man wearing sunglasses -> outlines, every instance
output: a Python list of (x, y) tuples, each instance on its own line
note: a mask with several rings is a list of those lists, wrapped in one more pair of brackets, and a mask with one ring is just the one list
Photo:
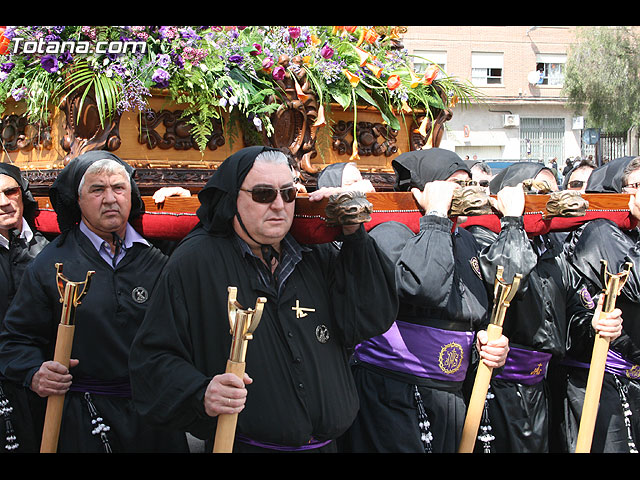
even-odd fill
[(591, 161), (586, 159), (582, 160), (567, 173), (566, 178), (565, 189), (570, 190), (580, 191), (581, 193), (585, 193), (588, 180), (591, 174), (596, 167)]
[[(199, 195), (198, 224), (174, 251), (159, 280), (149, 310), (135, 340), (130, 357), (133, 392), (137, 407), (145, 416), (162, 425), (187, 431), (206, 442), (206, 449), (211, 452), (218, 415), (239, 413), (233, 452), (317, 451), (336, 452), (336, 440), (351, 424), (358, 408), (358, 399), (348, 362), (348, 350), (364, 339), (383, 332), (390, 326), (397, 312), (393, 267), (361, 224), (345, 226), (339, 239), (343, 242), (339, 251), (329, 244), (299, 245), (289, 232), (294, 216), (296, 187), (286, 156), (276, 149), (255, 146), (242, 149), (223, 161)], [(238, 303), (245, 309), (253, 308), (259, 296), (267, 300), (258, 326), (247, 346), (245, 378), (225, 372), (232, 341), (229, 325), (228, 287), (236, 287)]]
[[(32, 224), (37, 205), (29, 190), (28, 181), (23, 177), (19, 168), (9, 163), (0, 163), (0, 319), (3, 317), (16, 291), (26, 267), (49, 241)], [(7, 452), (37, 452), (38, 443), (34, 436), (34, 429), (28, 402), (37, 404), (38, 400), (35, 395), (22, 387), (0, 376), (0, 403), (4, 405), (5, 418), (0, 423), (0, 450)]]

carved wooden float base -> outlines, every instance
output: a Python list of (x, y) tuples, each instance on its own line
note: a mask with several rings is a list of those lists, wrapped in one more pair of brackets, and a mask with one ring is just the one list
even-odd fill
[[(545, 208), (549, 195), (526, 195), (524, 222), (525, 230), (532, 236), (539, 235), (553, 231), (570, 231), (591, 220), (599, 218), (607, 218), (626, 230), (634, 228), (637, 222), (631, 216), (628, 208), (629, 194), (586, 194), (582, 196), (589, 202), (589, 207), (583, 216), (575, 217), (545, 217)], [(198, 222), (196, 211), (200, 204), (197, 196), (187, 197), (168, 197), (163, 204), (156, 204), (151, 196), (144, 196), (145, 214), (134, 222), (134, 227), (143, 235), (151, 240), (160, 239), (177, 241), (183, 238)], [(423, 214), (416, 203), (412, 194), (407, 192), (378, 192), (367, 194), (367, 198), (373, 205), (371, 220), (363, 225), (368, 230), (385, 221), (397, 221), (405, 224), (414, 232), (419, 232), (419, 220)], [(330, 242), (338, 236), (340, 228), (326, 225), (324, 210), (327, 201), (313, 202), (304, 196), (296, 199), (296, 210), (291, 232), (299, 242), (309, 244)], [(59, 234), (56, 215), (46, 197), (37, 197), (40, 209), (36, 221), (36, 226), (40, 232), (52, 235)], [(500, 229), (500, 219), (496, 214), (469, 217), (461, 226), (482, 225), (497, 233)]]

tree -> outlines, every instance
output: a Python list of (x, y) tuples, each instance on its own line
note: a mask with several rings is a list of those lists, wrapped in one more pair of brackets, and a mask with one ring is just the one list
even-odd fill
[(633, 126), (640, 126), (640, 51), (636, 32), (632, 27), (622, 26), (590, 26), (576, 28), (576, 43), (569, 49), (564, 80), (564, 91), (568, 98), (568, 103), (578, 111), (586, 112), (586, 122), (590, 127), (599, 128), (606, 132), (624, 132)]

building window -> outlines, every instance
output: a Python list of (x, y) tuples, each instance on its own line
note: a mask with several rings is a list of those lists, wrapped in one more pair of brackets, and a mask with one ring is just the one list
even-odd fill
[(520, 151), (521, 159), (548, 162), (551, 158), (564, 159), (564, 150), (565, 118), (520, 118)]
[(566, 55), (550, 54), (545, 55), (541, 54), (537, 56), (536, 70), (541, 74), (537, 85), (562, 86), (563, 82), (563, 76), (564, 66), (566, 62)]
[[(412, 53), (414, 55), (412, 59), (413, 63), (414, 72), (418, 74), (423, 74), (428, 66), (435, 63), (442, 71), (447, 72), (446, 65), (447, 55), (446, 51), (416, 50)], [(440, 72), (438, 76), (443, 75)]]
[(475, 85), (480, 86), (502, 85), (503, 71), (503, 53), (475, 52), (472, 55), (472, 81)]

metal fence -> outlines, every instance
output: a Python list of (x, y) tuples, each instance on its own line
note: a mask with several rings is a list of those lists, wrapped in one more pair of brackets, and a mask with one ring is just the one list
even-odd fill
[(600, 144), (599, 146), (601, 158), (604, 160), (608, 159), (609, 160), (625, 156), (629, 154), (629, 152), (626, 132), (624, 133), (602, 133), (600, 136)]

